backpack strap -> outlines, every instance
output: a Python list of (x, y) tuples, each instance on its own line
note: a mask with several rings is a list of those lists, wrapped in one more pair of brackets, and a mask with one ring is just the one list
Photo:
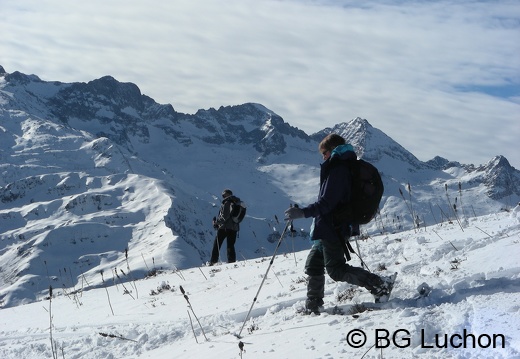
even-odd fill
[(339, 227), (336, 227), (336, 232), (340, 242), (342, 245), (344, 253), (345, 256), (347, 261), (351, 261), (351, 257), (350, 253), (355, 253), (355, 252), (348, 239), (350, 238), (350, 233), (347, 234), (343, 236), (341, 235), (341, 231)]

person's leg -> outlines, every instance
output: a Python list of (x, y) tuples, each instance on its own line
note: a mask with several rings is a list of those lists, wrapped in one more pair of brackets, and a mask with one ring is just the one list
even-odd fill
[(232, 230), (228, 230), (226, 231), (227, 241), (227, 257), (228, 263), (232, 263), (236, 262), (236, 256), (235, 245), (237, 234), (237, 232)]
[(220, 249), (226, 236), (226, 233), (224, 229), (218, 229), (216, 237), (214, 241), (211, 258), (210, 261), (210, 265), (212, 265), (218, 262)]
[(316, 241), (308, 255), (305, 266), (305, 273), (308, 275), (306, 309), (309, 311), (317, 313), (319, 312), (319, 307), (323, 305), (325, 280), (324, 271), (324, 260), (322, 247), (320, 241)]
[(327, 273), (333, 280), (337, 281), (346, 282), (358, 286), (364, 287), (373, 294), (377, 293), (377, 292), (383, 284), (383, 280), (379, 276), (368, 271), (362, 268), (348, 265), (345, 258), (343, 247), (340, 241), (335, 239), (329, 240), (322, 240), (323, 245), (324, 263)]

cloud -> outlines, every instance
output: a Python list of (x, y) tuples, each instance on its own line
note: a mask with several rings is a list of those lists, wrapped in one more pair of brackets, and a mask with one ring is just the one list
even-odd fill
[(299, 1), (245, 0), (147, 1), (100, 1), (63, 3), (56, 0), (26, 1), (4, 0), (2, 34), (17, 34), (0, 38), (0, 63), (8, 71), (35, 73), (44, 79), (67, 82), (88, 81), (106, 75), (137, 84), (143, 92), (161, 103), (171, 103), (178, 112), (194, 113), (197, 109), (253, 102), (261, 103), (283, 117), (287, 122), (310, 133), (359, 116), (367, 119), (424, 161), (438, 155), (466, 163), (482, 164), (498, 154), (505, 155), (518, 169), (520, 161), (516, 143), (520, 135), (519, 117), (520, 75), (520, 6), (515, 1), (411, 2), (385, 1)]

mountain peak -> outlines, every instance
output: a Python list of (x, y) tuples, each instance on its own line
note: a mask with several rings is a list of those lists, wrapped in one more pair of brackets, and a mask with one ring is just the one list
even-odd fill
[(358, 127), (361, 130), (365, 131), (365, 132), (370, 130), (373, 126), (367, 120), (360, 117), (356, 117), (356, 118), (350, 121), (349, 120), (348, 126), (354, 127)]
[(347, 142), (353, 146), (358, 157), (371, 162), (384, 164), (384, 162), (390, 159), (399, 161), (407, 165), (407, 171), (414, 171), (423, 168), (428, 167), (428, 165), (420, 161), (412, 154), (388, 136), (378, 129), (374, 128), (367, 120), (358, 117), (346, 123), (340, 123), (331, 128), (327, 128), (313, 135), (312, 138), (320, 142), (327, 134), (334, 133), (338, 134), (345, 138)]

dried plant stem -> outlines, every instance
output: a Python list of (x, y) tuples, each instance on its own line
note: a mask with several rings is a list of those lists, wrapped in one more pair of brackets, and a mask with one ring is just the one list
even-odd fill
[(180, 272), (176, 266), (172, 266), (174, 267), (174, 271), (179, 277), (185, 281), (185, 279), (181, 272), (181, 270)]
[(476, 226), (474, 227), (476, 228), (482, 232), (484, 233), (491, 238), (492, 238), (492, 236), (480, 228)]
[(136, 292), (136, 298), (138, 298), (138, 291), (135, 280), (132, 274), (129, 266), (128, 257), (128, 250), (126, 247), (125, 252), (125, 256), (127, 267), (128, 274), (130, 277), (132, 281), (133, 287), (135, 288)]
[[(116, 269), (114, 269), (114, 272), (116, 276), (119, 280), (124, 289), (125, 293), (128, 293), (135, 301), (136, 297), (135, 299), (129, 290), (128, 290), (123, 282), (119, 276)], [(121, 269), (119, 270), (124, 274), (122, 275), (127, 275)]]
[(445, 184), (445, 191), (446, 197), (448, 201), (449, 205), (452, 210), (457, 221), (462, 231), (464, 231), (463, 227), (459, 219), (456, 211), (454, 206), (452, 206), (451, 201), (448, 194), (447, 188), (448, 188), (447, 184)]
[[(407, 186), (408, 188), (409, 198), (410, 208), (412, 216), (414, 223), (415, 225), (415, 221), (416, 215), (413, 209), (412, 194), (411, 186), (409, 182), (408, 182)], [(417, 226), (418, 228), (418, 223)]]
[(187, 311), (190, 322), (190, 325), (194, 336), (197, 344), (198, 344), (198, 340), (194, 329), (193, 323), (190, 312), (189, 311), (188, 309)]
[(150, 270), (145, 259), (143, 254), (141, 252), (141, 255), (145, 264), (146, 267), (149, 273)]
[(464, 208), (462, 202), (462, 186), (460, 181), (458, 185), (459, 190), (459, 194), (460, 204), (462, 210), (462, 214), (465, 219), (466, 216), (464, 210)]
[(438, 224), (437, 220), (434, 213), (431, 203), (429, 203), (430, 209), (431, 212), (433, 217), (436, 224)]
[(404, 195), (402, 191), (400, 187), (399, 190), (400, 194), (404, 201), (412, 218), (413, 226), (415, 233), (416, 231), (416, 223), (414, 214), (412, 209), (404, 196)]
[[(207, 342), (208, 340), (202, 326), (198, 318), (195, 313), (187, 295), (185, 292), (183, 287), (181, 286), (179, 286), (182, 293), (188, 304), (188, 308), (190, 309), (198, 323), (204, 337)], [(190, 319), (191, 321), (191, 316)]]
[(98, 334), (104, 337), (113, 338), (115, 338), (129, 341), (136, 342), (138, 341), (132, 339), (126, 338), (120, 335), (110, 334), (99, 332)]
[(113, 315), (115, 315), (111, 304), (109, 293), (104, 280), (103, 275), (103, 271), (100, 271), (100, 273), (102, 277), (102, 282), (106, 291), (109, 304), (112, 314)]
[(52, 355), (53, 359), (57, 359), (58, 358), (57, 353), (55, 349), (55, 346), (53, 338), (52, 330), (53, 326), (52, 319), (52, 301), (53, 291), (52, 286), (49, 286), (49, 314), (50, 326), (49, 324), (50, 339)]
[(201, 268), (199, 266), (199, 269), (202, 274), (207, 281), (207, 278)]
[[(441, 240), (445, 240), (434, 230), (433, 231)], [(449, 242), (456, 251), (458, 251), (458, 250), (450, 240)]]

